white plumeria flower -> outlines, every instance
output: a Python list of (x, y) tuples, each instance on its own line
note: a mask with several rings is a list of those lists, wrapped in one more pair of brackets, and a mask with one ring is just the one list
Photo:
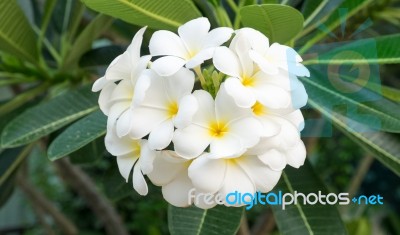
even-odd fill
[[(230, 76), (226, 79), (225, 84), (228, 94), (232, 96), (237, 104), (242, 107), (251, 107), (257, 100), (268, 107), (277, 108), (287, 108), (290, 104), (291, 99), (289, 92), (281, 87), (282, 85), (271, 82), (269, 78), (271, 75), (266, 74), (253, 64), (253, 60), (249, 56), (249, 52), (251, 48), (250, 42), (244, 34), (240, 33), (235, 36), (231, 43), (230, 48), (224, 47), (217, 48), (213, 57), (214, 66), (221, 72)], [(276, 81), (280, 81), (283, 83), (287, 83), (288, 78), (282, 74), (277, 75)]]
[(153, 69), (161, 76), (169, 76), (175, 73), (184, 65), (188, 68), (195, 68), (212, 57), (215, 47), (219, 46), (229, 40), (233, 32), (231, 28), (222, 27), (214, 29), (209, 32), (210, 28), (210, 23), (207, 18), (202, 17), (190, 21), (186, 23), (178, 28), (178, 35), (169, 31), (163, 30), (155, 32), (152, 36), (149, 44), (150, 54), (153, 56), (165, 56), (154, 61), (151, 67)]
[[(285, 166), (285, 162), (272, 151), (266, 152), (259, 152), (255, 149), (251, 149), (246, 152), (229, 158), (217, 158), (212, 154), (206, 153), (193, 160), (188, 170), (188, 174), (195, 188), (199, 191), (218, 194), (222, 195), (222, 199), (225, 199), (228, 194), (236, 191), (242, 194), (247, 193), (253, 194), (258, 191), (265, 193), (273, 189), (279, 180), (282, 170)], [(225, 205), (230, 205), (225, 202)], [(236, 206), (243, 206), (241, 205), (233, 205)]]
[(156, 152), (151, 150), (148, 146), (147, 140), (139, 140), (133, 139), (128, 136), (121, 138), (117, 136), (114, 129), (108, 130), (105, 139), (105, 145), (108, 152), (117, 157), (117, 162), (120, 173), (125, 179), (128, 183), (128, 178), (133, 167), (132, 181), (134, 189), (141, 195), (147, 195), (148, 191), (147, 184), (142, 174), (147, 174), (151, 172), (153, 168), (152, 164), (153, 160), (156, 156)]
[[(142, 27), (135, 35), (131, 43), (125, 52), (114, 59), (106, 70), (105, 76), (101, 77), (93, 84), (92, 91), (96, 92), (101, 90), (99, 98), (99, 104), (100, 108), (104, 114), (109, 116), (108, 123), (108, 127), (113, 127), (120, 116), (124, 116), (127, 110), (131, 107), (134, 94), (133, 91), (139, 76), (146, 68), (152, 56), (146, 56), (140, 57), (140, 50), (144, 33), (147, 27)], [(117, 84), (114, 82), (120, 82)]]
[(193, 187), (192, 183), (188, 176), (188, 168), (191, 162), (191, 160), (184, 159), (180, 157), (172, 151), (159, 151), (157, 155), (153, 162), (153, 170), (147, 175), (152, 183), (157, 186), (162, 186), (162, 193), (165, 200), (172, 205), (179, 207), (185, 207), (190, 206), (192, 202), (189, 197), (189, 192)]
[[(166, 148), (171, 142), (174, 131), (174, 125), (179, 119), (180, 113), (184, 113), (184, 116), (190, 119), (196, 108), (184, 104), (183, 97), (190, 95), (194, 85), (194, 73), (186, 68), (181, 68), (178, 72), (171, 76), (167, 77), (162, 77), (158, 75), (152, 70), (146, 70), (136, 84), (135, 91), (136, 95), (134, 98), (135, 107), (130, 112), (129, 118), (119, 120), (117, 124), (117, 134), (123, 135), (129, 132), (131, 137), (138, 139), (150, 134), (148, 138), (150, 148), (160, 150)], [(190, 101), (193, 97), (189, 96), (186, 100)]]
[(270, 47), (268, 38), (260, 32), (251, 28), (243, 28), (239, 30), (238, 29), (237, 34), (241, 34), (246, 35), (251, 44), (252, 49), (250, 52), (250, 56), (259, 67), (266, 73), (273, 74), (277, 74), (280, 68), (288, 72), (297, 76), (305, 76), (309, 77), (310, 73), (306, 67), (300, 63), (302, 59), (293, 48), (277, 43), (273, 43)]
[(273, 151), (274, 156), (280, 156), (283, 162), (297, 168), (304, 164), (304, 161), (306, 157), (306, 150), (303, 142), (300, 137), (300, 132), (304, 127), (304, 120), (303, 116), (299, 110), (292, 110), (288, 109), (284, 110), (271, 110), (259, 103), (256, 103), (252, 108), (254, 117), (258, 119), (263, 125), (265, 129), (279, 127), (279, 132), (275, 135), (261, 138), (261, 139), (257, 146), (258, 149), (264, 149), (264, 151)]
[(197, 102), (192, 105), (198, 107), (197, 111), (193, 116), (192, 123), (184, 128), (178, 128), (174, 133), (173, 141), (176, 153), (185, 158), (194, 158), (198, 156), (210, 145), (210, 152), (216, 155), (223, 156), (228, 156), (237, 154), (244, 151), (248, 148), (257, 144), (261, 135), (262, 127), (260, 122), (251, 116), (251, 109), (242, 108), (236, 105), (232, 98), (226, 94), (223, 83), (214, 101), (212, 97), (208, 92), (201, 90), (196, 90), (193, 94)]

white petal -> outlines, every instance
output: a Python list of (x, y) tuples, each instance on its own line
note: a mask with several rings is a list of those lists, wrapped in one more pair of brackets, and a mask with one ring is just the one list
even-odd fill
[(110, 81), (106, 80), (104, 76), (99, 78), (94, 82), (94, 83), (92, 87), (92, 91), (95, 92), (97, 92), (103, 89)]
[(197, 125), (192, 124), (183, 129), (177, 129), (174, 134), (173, 141), (176, 153), (181, 156), (185, 158), (190, 159), (194, 158), (200, 155), (206, 148), (210, 143), (212, 138), (208, 130), (204, 128)]
[(141, 56), (139, 60), (135, 62), (134, 67), (131, 72), (131, 81), (133, 86), (135, 86), (138, 79), (142, 73), (148, 66), (150, 62), (151, 56)]
[[(230, 193), (234, 193), (236, 191), (242, 194), (242, 195), (245, 193), (249, 193), (253, 195), (256, 191), (255, 185), (254, 184), (247, 174), (243, 171), (238, 164), (234, 163), (227, 165), (227, 169), (225, 177), (224, 183), (220, 191), (220, 192), (224, 198)], [(237, 204), (233, 205), (227, 205), (230, 206), (242, 206)]]
[(306, 157), (306, 149), (304, 143), (300, 140), (295, 146), (291, 148), (286, 151), (286, 157), (287, 163), (293, 167), (298, 168), (303, 165)]
[(134, 90), (134, 88), (130, 80), (131, 79), (125, 79), (121, 81), (116, 86), (116, 87), (113, 91), (111, 96), (110, 98), (110, 102), (114, 104), (115, 103), (117, 102), (132, 101)]
[(152, 183), (158, 186), (162, 186), (167, 184), (174, 180), (180, 172), (185, 170), (188, 166), (188, 160), (178, 157), (174, 152), (170, 151), (162, 151), (158, 153), (153, 162), (153, 171), (147, 174)]
[(126, 102), (119, 102), (112, 105), (109, 111), (107, 123), (107, 130), (111, 128), (112, 129), (116, 128), (115, 125), (119, 117), (125, 112), (129, 110), (131, 103), (131, 102), (127, 101), (129, 102), (124, 101)]
[(194, 73), (188, 69), (184, 68), (181, 68), (178, 72), (173, 75), (169, 77), (164, 78), (165, 83), (165, 89), (167, 93), (170, 100), (174, 102), (179, 102), (179, 101), (183, 96), (191, 94), (194, 85), (195, 79)]
[(223, 73), (234, 77), (240, 77), (242, 72), (240, 62), (236, 54), (228, 48), (226, 47), (219, 47), (215, 49), (215, 50), (213, 58), (213, 63), (216, 68)]
[(267, 84), (260, 86), (255, 89), (257, 96), (258, 101), (268, 108), (277, 109), (281, 109), (286, 108), (290, 106), (291, 97), (289, 92), (279, 87), (272, 85), (265, 85)]
[(142, 46), (143, 35), (147, 27), (144, 27), (137, 31), (137, 32), (133, 38), (131, 43), (128, 48), (127, 51), (129, 53), (132, 60), (131, 63), (134, 64), (139, 60), (140, 54), (141, 44)]
[(236, 78), (230, 77), (224, 82), (226, 90), (227, 93), (234, 99), (236, 104), (240, 107), (245, 108), (249, 108), (256, 103), (256, 98), (252, 90), (244, 86), (243, 85), (240, 81), (240, 80)]
[(105, 76), (106, 79), (110, 81), (117, 81), (125, 79), (129, 79), (131, 76), (131, 70), (133, 66), (130, 56), (128, 52), (124, 52), (124, 53), (115, 58), (110, 64), (106, 71)]
[(142, 196), (147, 195), (148, 191), (147, 183), (146, 182), (140, 169), (140, 165), (138, 164), (137, 163), (134, 167), (133, 174), (133, 186), (136, 191)]
[(193, 187), (193, 186), (187, 174), (187, 170), (183, 170), (185, 171), (180, 172), (173, 181), (166, 185), (162, 187), (162, 192), (164, 199), (172, 205), (174, 206), (181, 207), (185, 207), (191, 205), (192, 203), (189, 199), (189, 192)]
[(172, 120), (166, 120), (160, 124), (152, 130), (149, 136), (149, 145), (150, 149), (157, 150), (161, 150), (167, 147), (171, 142), (173, 136), (174, 130), (174, 128)]
[(265, 54), (268, 49), (269, 45), (269, 41), (267, 37), (265, 35), (258, 31), (251, 28), (243, 28), (239, 30), (238, 30), (237, 34), (245, 34), (250, 43), (252, 48), (259, 53), (263, 55), (264, 54)]
[(157, 56), (170, 55), (185, 58), (188, 53), (181, 39), (179, 36), (169, 31), (164, 30), (160, 30), (155, 32), (152, 36), (150, 40), (149, 45), (150, 54), (153, 56)]
[(245, 150), (245, 147), (242, 142), (240, 138), (234, 135), (227, 133), (221, 137), (217, 137), (212, 140), (210, 146), (210, 153), (214, 155), (217, 158), (230, 157), (239, 154)]
[(220, 28), (216, 28), (210, 31), (207, 36), (203, 45), (203, 48), (216, 47), (221, 45), (226, 42), (231, 38), (233, 31), (231, 28), (225, 27), (218, 27)]
[(230, 124), (228, 128), (230, 133), (231, 133), (239, 138), (243, 144), (243, 147), (248, 148), (255, 146), (259, 141), (262, 133), (262, 128), (263, 128), (261, 124), (257, 119), (250, 117), (248, 118), (244, 118), (236, 121)]
[(263, 154), (258, 156), (261, 161), (265, 164), (269, 166), (272, 170), (279, 171), (283, 170), (285, 168), (286, 164), (286, 158), (284, 154), (279, 151), (275, 149), (271, 149), (269, 150)]
[(207, 18), (203, 17), (192, 20), (190, 21), (189, 21), (183, 25), (178, 28), (178, 33), (185, 45), (190, 54), (196, 53), (201, 49), (206, 38), (209, 30), (210, 28), (210, 23)]
[(255, 186), (257, 190), (264, 193), (272, 190), (278, 182), (281, 175), (281, 171), (276, 171), (272, 170), (267, 166), (260, 161), (256, 156), (244, 156), (237, 161), (240, 166), (251, 179)]
[(117, 157), (117, 162), (120, 174), (123, 176), (127, 183), (131, 171), (136, 161), (138, 160), (139, 156), (134, 156), (131, 154), (126, 154), (128, 155), (118, 156)]
[(203, 126), (208, 126), (210, 121), (215, 119), (216, 115), (215, 114), (215, 105), (214, 100), (211, 95), (207, 92), (203, 90), (197, 90), (193, 92), (193, 96), (196, 98), (198, 105), (198, 110), (194, 116), (193, 115), (193, 120), (192, 122), (198, 125)]
[(252, 116), (252, 109), (248, 108), (239, 107), (234, 100), (230, 94), (229, 96), (227, 89), (225, 81), (221, 86), (216, 96), (215, 103), (215, 109), (217, 120), (224, 121), (224, 122), (233, 121), (244, 117), (248, 117)]
[(193, 68), (202, 64), (204, 61), (212, 58), (215, 50), (215, 48), (205, 48), (207, 49), (203, 49), (199, 52), (193, 57), (189, 60), (187, 62), (185, 66), (187, 68)]
[(141, 145), (140, 158), (139, 158), (141, 170), (144, 173), (142, 174), (147, 174), (153, 171), (153, 162), (157, 155), (157, 152), (150, 149), (148, 145), (148, 141), (146, 140), (141, 140)]
[(133, 123), (130, 134), (132, 137), (138, 139), (143, 137), (150, 133), (154, 128), (164, 121), (167, 120), (167, 115), (166, 117), (165, 111), (157, 109), (144, 107), (139, 107), (132, 110), (132, 116), (131, 123)]
[(187, 95), (180, 99), (178, 112), (175, 118), (174, 119), (174, 123), (177, 128), (181, 129), (187, 127), (192, 121), (194, 116), (198, 110), (198, 102), (194, 95)]
[(278, 74), (279, 70), (274, 64), (267, 60), (261, 55), (257, 52), (253, 50), (252, 49), (249, 53), (249, 55), (254, 62), (259, 66), (262, 71), (268, 74)]
[(138, 151), (140, 144), (138, 141), (139, 140), (131, 139), (129, 136), (127, 137), (120, 138), (116, 135), (115, 130), (111, 130), (107, 132), (105, 139), (105, 146), (108, 152), (115, 156), (119, 156), (124, 155)]
[(287, 115), (283, 116), (286, 119), (290, 121), (293, 125), (297, 127), (299, 131), (302, 131), (304, 128), (304, 118), (300, 110), (296, 110), (291, 113)]
[(121, 115), (117, 121), (116, 128), (117, 136), (121, 138), (122, 137), (128, 135), (130, 131), (132, 126), (132, 121), (131, 123), (132, 117), (132, 111), (129, 109), (121, 114)]
[(266, 116), (261, 117), (257, 117), (258, 121), (259, 120), (263, 127), (263, 130), (260, 135), (262, 136), (260, 137), (270, 137), (276, 135), (280, 132), (281, 129), (279, 124), (277, 123), (272, 119), (270, 119), (268, 114), (264, 115)]
[(303, 84), (300, 81), (299, 83), (296, 89), (295, 89), (291, 92), (292, 106), (293, 109), (298, 109), (305, 106), (307, 103), (308, 99), (308, 95), (305, 89)]
[(116, 84), (112, 82), (108, 84), (101, 90), (99, 97), (98, 103), (101, 110), (105, 115), (108, 115), (109, 113), (110, 106), (110, 102), (112, 95), (113, 92), (116, 87)]
[(224, 159), (211, 159), (207, 157), (207, 154), (204, 154), (193, 161), (190, 166), (188, 170), (189, 177), (192, 181), (193, 185), (197, 190), (208, 193), (214, 193), (218, 191), (222, 186), (225, 175), (226, 167), (226, 163)]
[(165, 56), (158, 59), (152, 63), (151, 67), (158, 75), (163, 76), (170, 76), (176, 73), (181, 68), (185, 65), (186, 61), (185, 60), (180, 58), (181, 57), (169, 56)]
[(242, 71), (241, 76), (244, 77), (249, 77), (253, 75), (253, 62), (251, 58), (249, 56), (249, 52), (251, 48), (251, 46), (249, 42), (246, 37), (241, 37), (238, 34), (237, 39), (234, 48), (235, 51), (238, 56), (241, 65)]

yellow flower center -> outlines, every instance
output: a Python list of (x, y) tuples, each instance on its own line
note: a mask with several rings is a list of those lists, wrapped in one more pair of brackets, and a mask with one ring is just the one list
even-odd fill
[(257, 101), (252, 107), (253, 114), (254, 113), (256, 116), (260, 116), (267, 113), (267, 108), (263, 105)]
[(172, 118), (177, 114), (178, 110), (178, 104), (175, 102), (170, 102), (172, 103), (168, 104), (167, 108), (167, 112), (168, 118)]
[(140, 143), (139, 141), (135, 141), (133, 144), (133, 149), (134, 149), (132, 153), (132, 156), (135, 157), (140, 157), (141, 149)]
[(209, 129), (210, 135), (214, 137), (219, 138), (223, 137), (228, 131), (228, 129), (225, 123), (213, 122), (211, 124), (210, 122)]
[(253, 77), (251, 77), (243, 76), (241, 81), (243, 85), (247, 87), (251, 86), (255, 86), (254, 85), (255, 82)]

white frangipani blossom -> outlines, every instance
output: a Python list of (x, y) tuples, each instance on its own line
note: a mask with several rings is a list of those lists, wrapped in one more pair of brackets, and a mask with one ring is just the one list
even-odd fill
[(243, 34), (247, 37), (250, 42), (252, 49), (249, 54), (250, 56), (263, 72), (271, 74), (275, 74), (279, 72), (279, 69), (282, 69), (288, 72), (297, 76), (305, 76), (309, 77), (310, 75), (309, 71), (305, 66), (301, 64), (302, 60), (301, 58), (293, 48), (278, 43), (274, 43), (271, 45), (269, 45), (269, 39), (264, 35), (258, 31), (251, 28), (243, 28), (239, 30), (238, 29), (237, 34)]
[(151, 150), (148, 146), (148, 141), (143, 139), (139, 140), (133, 139), (127, 136), (121, 138), (117, 136), (114, 129), (112, 129), (107, 132), (105, 139), (105, 144), (107, 151), (116, 157), (119, 170), (121, 174), (125, 179), (128, 183), (128, 178), (133, 167), (132, 181), (134, 189), (141, 195), (147, 195), (148, 191), (147, 184), (142, 174), (146, 174), (152, 171), (153, 167), (152, 163), (154, 158), (156, 157), (156, 152)]
[[(125, 52), (114, 59), (107, 69), (105, 75), (97, 80), (92, 87), (92, 91), (96, 92), (101, 90), (99, 98), (99, 105), (104, 114), (109, 116), (108, 122), (108, 126), (114, 126), (116, 121), (120, 116), (125, 115), (125, 112), (131, 107), (134, 94), (134, 88), (139, 76), (146, 68), (152, 56), (146, 56), (140, 57), (140, 50), (144, 33), (147, 27), (142, 27), (135, 35), (131, 43)], [(116, 82), (120, 82), (117, 85)]]
[(210, 145), (210, 152), (219, 156), (228, 156), (237, 154), (258, 143), (261, 133), (262, 127), (260, 122), (251, 116), (251, 109), (242, 108), (236, 105), (230, 96), (226, 92), (223, 85), (222, 85), (214, 101), (210, 94), (199, 89), (192, 94), (198, 102), (192, 105), (198, 107), (197, 111), (193, 116), (192, 123), (185, 127), (177, 129), (173, 138), (174, 147), (177, 154), (185, 158), (194, 158), (198, 156)]
[[(274, 83), (269, 80), (269, 75), (260, 70), (253, 62), (249, 56), (249, 51), (252, 49), (249, 41), (243, 32), (236, 35), (232, 41), (229, 48), (225, 47), (220, 47), (216, 49), (213, 58), (214, 66), (221, 72), (230, 76), (226, 79), (225, 84), (228, 94), (232, 96), (235, 101), (239, 106), (250, 108), (257, 100), (268, 107), (277, 108), (287, 108), (290, 104), (290, 93), (282, 87), (280, 83), (276, 84), (278, 78)], [(284, 75), (277, 75), (281, 81), (281, 83), (285, 83), (287, 79)]]
[(223, 27), (217, 28), (210, 31), (210, 23), (207, 18), (202, 17), (190, 21), (186, 23), (178, 28), (178, 35), (169, 31), (164, 30), (156, 31), (151, 38), (149, 45), (150, 53), (153, 56), (164, 56), (153, 62), (151, 68), (162, 76), (169, 76), (175, 73), (184, 65), (188, 68), (195, 68), (212, 57), (215, 47), (219, 46), (229, 40), (233, 32), (232, 28)]
[(194, 84), (194, 73), (186, 68), (181, 68), (178, 72), (171, 76), (167, 77), (161, 77), (151, 70), (145, 70), (136, 85), (135, 90), (136, 95), (134, 99), (135, 107), (130, 112), (130, 117), (119, 121), (117, 125), (117, 133), (123, 134), (129, 131), (130, 136), (134, 138), (142, 138), (150, 133), (148, 138), (150, 148), (160, 150), (166, 148), (170, 143), (173, 137), (175, 120), (178, 121), (181, 112), (185, 118), (189, 118), (193, 115), (195, 107), (185, 105), (182, 98), (191, 94)]

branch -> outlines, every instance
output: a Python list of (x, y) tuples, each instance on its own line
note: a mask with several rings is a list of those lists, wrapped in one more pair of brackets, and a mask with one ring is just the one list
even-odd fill
[(63, 158), (53, 162), (58, 171), (62, 179), (72, 187), (81, 197), (85, 199), (88, 205), (103, 224), (108, 234), (129, 235), (125, 228), (120, 217), (112, 205), (105, 196), (99, 193), (94, 183), (85, 172), (84, 172), (79, 168), (71, 164), (67, 159)]
[(70, 235), (74, 235), (78, 234), (78, 231), (74, 224), (61, 213), (44, 195), (33, 186), (19, 173), (16, 178), (16, 182), (17, 184), (25, 194), (33, 206), (34, 208), (35, 206), (46, 212), (53, 217), (55, 222), (60, 228), (64, 234)]

